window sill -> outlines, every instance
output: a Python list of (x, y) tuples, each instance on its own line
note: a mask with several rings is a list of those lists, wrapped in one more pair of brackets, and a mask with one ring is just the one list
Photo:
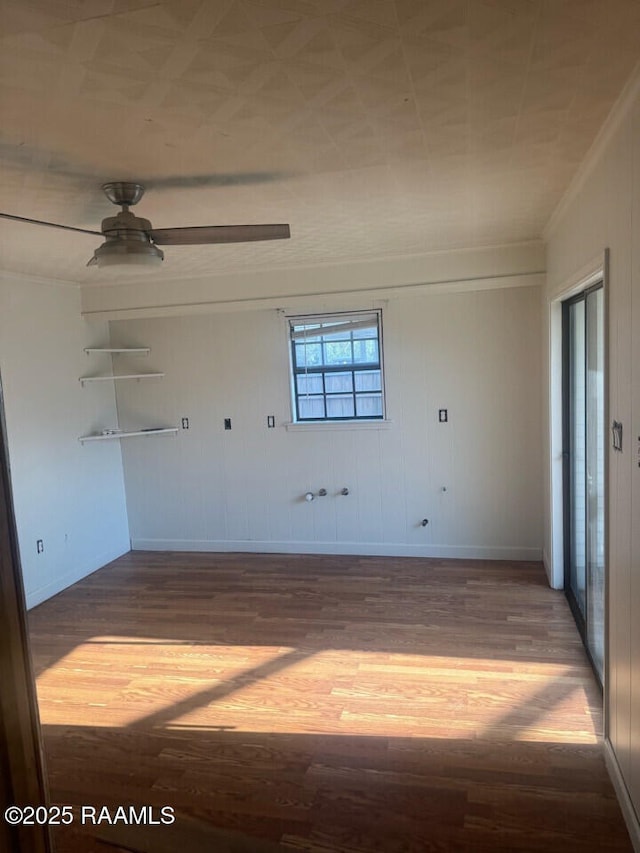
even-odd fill
[(378, 430), (389, 429), (392, 425), (393, 421), (386, 419), (381, 420), (372, 420), (318, 421), (291, 422), (284, 425), (288, 431), (341, 430)]

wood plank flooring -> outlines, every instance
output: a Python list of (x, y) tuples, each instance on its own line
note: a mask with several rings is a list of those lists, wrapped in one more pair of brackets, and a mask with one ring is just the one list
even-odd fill
[[(177, 812), (256, 840), (279, 842), (284, 848), (309, 853), (390, 853), (528, 851), (632, 851), (603, 759), (601, 699), (563, 594), (549, 590), (541, 564), (410, 559), (238, 554), (179, 554), (132, 552), (30, 612), (30, 630), (52, 798), (58, 804), (173, 806)], [(96, 840), (96, 828), (78, 824), (55, 831), (59, 853), (102, 853), (113, 849)]]

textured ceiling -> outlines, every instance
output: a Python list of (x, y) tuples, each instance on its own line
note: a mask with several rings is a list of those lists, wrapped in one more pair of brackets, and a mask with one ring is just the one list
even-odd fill
[[(159, 227), (289, 221), (292, 240), (228, 246), (168, 247), (160, 276), (193, 275), (420, 253), (450, 248), (537, 239), (640, 57), (640, 2), (636, 0), (153, 0), (0, 0), (0, 211), (92, 229), (116, 211), (99, 192), (102, 181), (130, 179), (146, 183), (147, 193), (135, 211)], [(84, 266), (100, 239), (0, 220), (0, 266), (9, 270), (91, 283), (104, 280), (104, 273)]]

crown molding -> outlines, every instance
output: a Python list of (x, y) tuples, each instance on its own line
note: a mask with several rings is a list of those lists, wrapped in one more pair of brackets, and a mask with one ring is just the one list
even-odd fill
[(638, 63), (600, 129), (567, 189), (551, 215), (542, 233), (543, 241), (548, 242), (565, 214), (582, 189), (603, 155), (613, 137), (629, 114), (636, 100), (640, 95), (640, 63)]
[(44, 277), (0, 268), (0, 282), (5, 281), (15, 282), (21, 284), (29, 283), (44, 286), (57, 286), (79, 288), (81, 287), (80, 282), (52, 277)]
[[(154, 280), (163, 285), (208, 282), (218, 279), (223, 280), (235, 279), (269, 273), (307, 272), (311, 270), (329, 270), (347, 267), (356, 269), (374, 264), (386, 264), (391, 265), (404, 262), (416, 263), (461, 258), (472, 255), (480, 256), (491, 253), (497, 252), (544, 249), (544, 244), (539, 238), (511, 243), (498, 243), (453, 247), (425, 252), (396, 255), (390, 254), (377, 257), (355, 257), (339, 261), (333, 260), (320, 261), (313, 264), (283, 264), (265, 269), (259, 266), (230, 272), (218, 273), (211, 271), (176, 277), (166, 276), (159, 276), (154, 269)], [(11, 280), (22, 283), (29, 282), (39, 285), (78, 287), (84, 290), (104, 288), (131, 288), (144, 283), (152, 276), (141, 276), (127, 277), (123, 275), (92, 280), (84, 277), (80, 279), (65, 279), (53, 276), (47, 277), (41, 275), (26, 273), (0, 267), (0, 280)]]
[(332, 270), (350, 268), (365, 268), (374, 265), (394, 265), (400, 263), (416, 263), (462, 258), (472, 255), (486, 255), (497, 252), (532, 251), (539, 249), (544, 259), (544, 242), (538, 238), (509, 243), (494, 243), (451, 247), (422, 252), (360, 256), (356, 256), (337, 260), (333, 259), (322, 260), (311, 263), (283, 263), (266, 267), (259, 265), (221, 272), (211, 271), (172, 276), (163, 270), (160, 276), (154, 267), (150, 274), (130, 276), (123, 274), (116, 277), (111, 275), (93, 279), (86, 277), (79, 281), (80, 286), (87, 291), (100, 288), (110, 289), (134, 287), (152, 278), (160, 285), (194, 283), (236, 279), (264, 274), (271, 274), (305, 272), (316, 270)]
[(141, 316), (141, 312), (154, 312), (155, 316), (213, 310), (235, 311), (283, 307), (303, 300), (349, 300), (376, 299), (418, 292), (434, 293), (439, 288), (485, 289), (498, 286), (509, 287), (515, 279), (532, 283), (533, 277), (544, 274), (544, 245), (540, 241), (494, 247), (470, 248), (409, 257), (398, 260), (371, 258), (366, 261), (293, 269), (273, 269), (188, 280), (138, 281), (135, 286), (127, 285), (82, 288), (82, 309), (84, 317), (117, 318)]
[(393, 298), (451, 293), (465, 293), (475, 291), (530, 287), (543, 288), (547, 275), (543, 270), (531, 272), (463, 279), (440, 280), (427, 283), (398, 285), (390, 287), (322, 292), (229, 300), (218, 300), (141, 305), (124, 308), (100, 308), (82, 310), (82, 316), (88, 320), (103, 320), (110, 321), (132, 319), (183, 316), (216, 313), (234, 313), (242, 311), (271, 310), (291, 311), (317, 307), (319, 301), (350, 306), (349, 310), (362, 309), (363, 300), (388, 300)]

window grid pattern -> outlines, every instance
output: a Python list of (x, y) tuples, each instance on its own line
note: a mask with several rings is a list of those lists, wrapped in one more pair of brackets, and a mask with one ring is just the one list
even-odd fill
[(383, 388), (378, 313), (362, 321), (333, 315), (313, 322), (290, 321), (295, 415), (296, 421), (341, 420), (374, 420), (383, 418)]

